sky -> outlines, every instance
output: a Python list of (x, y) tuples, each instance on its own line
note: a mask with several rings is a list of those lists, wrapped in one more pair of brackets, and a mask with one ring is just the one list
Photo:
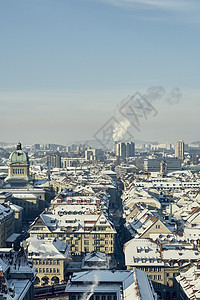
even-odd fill
[(0, 46), (0, 127), (1, 131), (0, 142), (10, 142), (14, 143), (20, 141), (24, 144), (44, 143), (55, 143), (67, 145), (74, 141), (94, 139), (95, 134), (112, 116), (123, 99), (138, 92), (146, 96), (148, 89), (159, 87), (164, 88), (166, 95), (172, 94), (174, 90), (178, 89), (180, 96), (177, 101), (166, 101), (166, 97), (157, 98), (152, 104), (158, 112), (156, 116), (141, 120), (141, 131), (131, 129), (133, 138), (146, 141), (155, 141), (172, 143), (180, 139), (190, 142), (199, 140), (200, 110), (199, 100), (200, 96), (200, 61), (199, 57), (200, 49), (200, 0), (35, 0), (0, 0), (0, 29), (1, 33)]

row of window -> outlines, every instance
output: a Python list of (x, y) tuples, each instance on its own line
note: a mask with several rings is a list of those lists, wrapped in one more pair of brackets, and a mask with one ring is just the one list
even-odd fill
[(24, 174), (24, 169), (15, 169), (11, 170), (14, 171), (11, 173), (16, 174)]
[(145, 268), (140, 268), (142, 269), (146, 272), (162, 272), (162, 268), (160, 267), (143, 267)]
[(55, 268), (40, 268), (35, 270), (39, 273), (55, 273), (59, 274), (60, 272), (60, 270)]
[[(95, 240), (94, 243), (96, 245), (100, 245), (100, 240)], [(89, 245), (89, 240), (84, 240), (84, 245)], [(109, 241), (107, 240), (105, 240), (105, 245), (108, 245), (109, 243)], [(112, 239), (110, 242), (111, 246), (112, 244)], [(79, 244), (77, 242), (79, 241), (74, 242), (77, 244)]]
[[(117, 300), (117, 296), (115, 295), (92, 295), (90, 298), (90, 300)], [(68, 299), (73, 300), (78, 300), (82, 299), (82, 295), (73, 295)]]
[(46, 265), (59, 265), (60, 263), (60, 261), (58, 260), (34, 260), (35, 265), (39, 264)]
[[(111, 248), (105, 247), (103, 251), (106, 251), (104, 252), (109, 251), (110, 248), (110, 253), (111, 251), (112, 253), (113, 249), (114, 248), (110, 247)], [(97, 247), (99, 246), (95, 247), (95, 249), (93, 250), (97, 251), (101, 251), (102, 249), (102, 247)], [(84, 252), (89, 252), (89, 247), (84, 247)], [(77, 250), (76, 249), (75, 247), (75, 250), (76, 251), (79, 251)]]
[(148, 275), (150, 279), (161, 281), (162, 279), (161, 275)]
[(134, 263), (137, 263), (141, 260), (142, 263), (147, 263), (145, 262), (149, 263), (147, 262), (152, 263), (156, 262), (161, 263), (162, 261), (162, 259), (161, 258), (157, 258), (155, 261), (153, 258), (140, 258), (140, 259), (136, 257), (133, 258)]

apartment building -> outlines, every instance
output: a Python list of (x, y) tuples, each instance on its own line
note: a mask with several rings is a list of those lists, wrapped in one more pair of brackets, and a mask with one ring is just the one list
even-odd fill
[(21, 247), (19, 251), (15, 251), (11, 248), (1, 248), (0, 251), (0, 299), (11, 300), (11, 299), (16, 300), (34, 300), (34, 283), (36, 275), (36, 270), (30, 261), (28, 261), (23, 249)]
[(125, 260), (125, 264), (127, 269), (131, 269), (135, 267), (146, 272), (148, 276), (152, 281), (156, 292), (163, 299), (178, 299), (178, 293), (177, 286), (175, 283), (175, 277), (179, 275), (181, 272), (185, 272), (191, 267), (193, 263), (198, 263), (200, 255), (200, 252), (195, 248), (193, 244), (189, 244), (183, 241), (177, 241), (174, 235), (161, 235), (157, 234), (157, 238), (152, 235), (150, 239), (133, 239), (127, 242), (124, 246)]
[(14, 228), (15, 216), (14, 210), (13, 210), (8, 206), (5, 204), (0, 204), (0, 247), (5, 247), (6, 245), (6, 241), (14, 232), (15, 226)]
[(71, 280), (67, 283), (65, 291), (70, 300), (86, 299), (107, 300), (115, 300), (122, 299), (131, 300), (135, 299), (142, 300), (157, 300), (157, 295), (154, 290), (150, 280), (149, 280), (144, 272), (140, 270), (135, 269), (133, 270), (117, 270), (113, 271), (109, 270), (95, 270), (75, 273)]
[(66, 266), (68, 261), (69, 251), (70, 248), (68, 244), (61, 241), (57, 238), (48, 238), (40, 239), (36, 237), (29, 237), (24, 243), (24, 248), (27, 250), (28, 258), (33, 260), (33, 265), (36, 267), (37, 275), (35, 282), (36, 286), (37, 285), (58, 284), (63, 282), (65, 280), (65, 276)]
[(63, 241), (68, 243), (71, 247), (70, 251), (72, 255), (78, 255), (87, 252), (99, 251), (110, 254), (114, 253), (114, 244), (116, 231), (111, 223), (103, 212), (90, 205), (60, 205), (44, 212), (32, 223), (30, 230), (30, 236), (36, 236), (43, 239), (46, 237), (56, 237)]

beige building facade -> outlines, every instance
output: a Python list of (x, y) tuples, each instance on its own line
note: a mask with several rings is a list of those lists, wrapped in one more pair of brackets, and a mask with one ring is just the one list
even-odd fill
[[(68, 214), (65, 214), (61, 206), (56, 207), (53, 211), (45, 212), (40, 215), (35, 221), (32, 225), (30, 229), (30, 236), (36, 236), (42, 239), (46, 237), (56, 237), (65, 242), (69, 243), (71, 247), (71, 255), (80, 255), (84, 253), (96, 251), (100, 251), (109, 254), (113, 254), (115, 245), (114, 244), (116, 231), (115, 230), (102, 212), (101, 213), (93, 212), (80, 214), (82, 210), (80, 210), (82, 206), (74, 205), (72, 206), (68, 206)], [(74, 211), (71, 210), (73, 206)]]

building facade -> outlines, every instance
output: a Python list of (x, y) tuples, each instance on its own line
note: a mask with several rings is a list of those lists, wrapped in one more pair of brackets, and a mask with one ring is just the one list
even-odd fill
[(175, 145), (175, 157), (182, 159), (184, 158), (184, 154), (185, 146), (184, 141), (180, 140), (182, 141), (177, 141)]

